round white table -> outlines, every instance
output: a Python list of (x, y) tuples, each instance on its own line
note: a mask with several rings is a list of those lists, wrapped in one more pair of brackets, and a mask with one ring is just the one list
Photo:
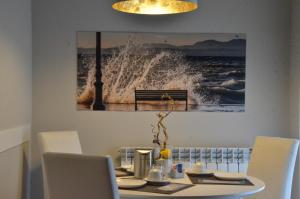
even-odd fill
[[(161, 194), (145, 192), (141, 192), (130, 190), (120, 190), (120, 195), (122, 199), (202, 199), (206, 198), (213, 199), (226, 199), (239, 198), (257, 193), (264, 190), (265, 186), (264, 182), (254, 177), (249, 176), (248, 179), (254, 184), (253, 186), (237, 185), (228, 185), (202, 184), (198, 184), (194, 186), (172, 194)], [(192, 184), (189, 178), (186, 175), (185, 178), (179, 179), (172, 179), (171, 181), (175, 183)]]

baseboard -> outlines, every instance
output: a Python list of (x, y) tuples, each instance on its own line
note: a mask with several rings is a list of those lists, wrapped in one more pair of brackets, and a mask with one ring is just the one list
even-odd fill
[(14, 128), (2, 130), (0, 130), (0, 153), (8, 150), (24, 143), (30, 140), (31, 136), (31, 126), (29, 123), (28, 125), (20, 126)]

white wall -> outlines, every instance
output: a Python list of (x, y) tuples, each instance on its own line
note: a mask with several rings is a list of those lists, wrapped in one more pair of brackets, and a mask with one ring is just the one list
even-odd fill
[[(150, 112), (135, 113), (117, 112), (98, 112), (76, 111), (76, 102), (75, 98), (76, 86), (76, 31), (103, 31), (188, 32), (247, 33), (247, 54), (246, 113), (175, 113), (168, 119), (167, 124), (170, 134), (170, 141), (172, 145), (199, 146), (251, 146), (256, 135), (280, 136), (285, 137), (289, 136), (288, 87), (288, 69), (290, 26), (290, 2), (285, 0), (274, 1), (270, 0), (228, 0), (224, 1), (214, 0), (202, 0), (198, 11), (186, 15), (156, 17), (127, 15), (111, 10), (111, 0), (33, 0), (33, 61), (34, 65), (33, 76), (33, 140), (38, 132), (46, 130), (77, 129), (80, 133), (80, 138), (85, 152), (91, 154), (107, 154), (116, 155), (118, 147), (125, 145), (150, 145), (152, 136), (150, 125), (155, 118), (154, 113)], [(32, 199), (42, 198), (41, 188), (40, 167), (37, 144), (33, 142), (33, 179), (32, 183), (34, 192)]]
[(31, 78), (32, 80), (31, 62), (32, 58), (31, 53), (31, 47), (32, 43), (31, 38), (31, 0), (0, 0), (0, 61), (1, 59), (0, 68), (0, 122), (0, 130), (31, 123), (31, 95), (32, 97), (31, 88)]
[[(292, 0), (292, 13), (291, 17), (292, 21), (291, 37), (290, 70), (290, 128), (291, 136), (295, 138), (299, 138), (300, 136), (300, 77), (300, 21), (299, 23), (300, 16), (300, 0)], [(294, 181), (294, 192), (293, 199), (300, 199), (300, 170), (299, 157), (298, 160), (298, 169), (296, 166), (296, 173)], [(300, 153), (299, 156), (300, 158)]]
[(300, 0), (293, 0), (291, 17), (292, 17), (291, 39), (290, 64), (290, 110), (291, 118), (290, 122), (291, 128), (291, 132), (293, 137), (299, 137), (300, 119), (299, 117), (300, 113), (300, 81), (299, 77), (300, 73), (300, 25), (299, 21), (300, 17)]
[(0, 199), (19, 199), (28, 197), (28, 173), (29, 157), (28, 153), (29, 149), (28, 140), (27, 136), (25, 140), (23, 128), (26, 128), (26, 133), (30, 135), (30, 131), (27, 127), (31, 125), (32, 99), (32, 88), (31, 84), (32, 80), (32, 65), (31, 14), (31, 0), (0, 0), (0, 84), (0, 173)]

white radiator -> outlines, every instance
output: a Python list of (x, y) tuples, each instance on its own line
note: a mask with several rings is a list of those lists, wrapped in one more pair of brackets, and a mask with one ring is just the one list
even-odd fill
[[(206, 169), (215, 171), (236, 172), (247, 173), (248, 163), (250, 158), (251, 152), (251, 148), (230, 148), (220, 147), (218, 148), (214, 147), (210, 148), (198, 147), (173, 147), (172, 152), (173, 158), (173, 162), (183, 162), (186, 168), (190, 167), (197, 162), (202, 162), (206, 167)], [(119, 150), (121, 161), (121, 166), (125, 166), (132, 165), (134, 161), (134, 149), (142, 147), (123, 147)]]

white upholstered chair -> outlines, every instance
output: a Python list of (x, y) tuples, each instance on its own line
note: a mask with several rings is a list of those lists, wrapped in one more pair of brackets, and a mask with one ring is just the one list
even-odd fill
[(42, 132), (38, 134), (38, 141), (40, 149), (42, 164), (43, 179), (44, 195), (44, 199), (48, 199), (48, 192), (45, 173), (43, 154), (49, 152), (61, 153), (82, 154), (82, 151), (79, 139), (78, 133), (75, 131), (57, 131), (53, 132)]
[(45, 165), (45, 170), (49, 193), (49, 199), (119, 199), (119, 193), (117, 185), (112, 161), (110, 157), (89, 156), (74, 154), (50, 153), (45, 153), (43, 157)]
[(292, 182), (294, 170), (298, 149), (299, 144), (299, 140), (294, 139), (290, 139), (269, 137), (261, 137), (257, 137), (254, 145), (248, 170), (248, 175), (257, 177), (265, 182), (266, 188), (264, 191), (250, 197), (248, 198), (263, 199), (291, 199), (291, 192)]
[(75, 131), (58, 131), (54, 132), (42, 132), (38, 134), (38, 139), (41, 153), (52, 152), (63, 153), (82, 154), (82, 151), (79, 139), (78, 133)]

